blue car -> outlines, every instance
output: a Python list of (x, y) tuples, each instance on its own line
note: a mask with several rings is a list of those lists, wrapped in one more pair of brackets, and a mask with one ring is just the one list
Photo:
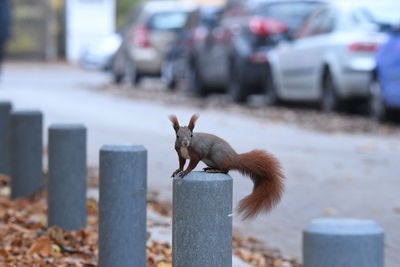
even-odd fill
[(400, 25), (395, 29), (393, 30), (387, 42), (380, 47), (376, 57), (376, 69), (373, 74), (370, 85), (371, 98), (370, 103), (370, 110), (372, 117), (378, 120), (384, 120), (393, 110), (400, 110)]

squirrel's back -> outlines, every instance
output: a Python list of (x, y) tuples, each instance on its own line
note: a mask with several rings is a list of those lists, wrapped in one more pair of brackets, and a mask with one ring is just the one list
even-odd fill
[[(194, 133), (191, 144), (192, 148), (200, 158), (200, 159), (208, 165), (212, 165), (211, 167), (223, 169), (227, 169), (226, 161), (235, 158), (237, 154), (230, 144), (223, 139), (217, 136), (212, 134), (204, 133), (198, 132), (200, 133)], [(212, 162), (214, 164), (209, 164)]]

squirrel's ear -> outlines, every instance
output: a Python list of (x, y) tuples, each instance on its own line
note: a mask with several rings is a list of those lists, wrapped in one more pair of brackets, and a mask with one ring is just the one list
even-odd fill
[(195, 123), (197, 120), (199, 116), (197, 115), (199, 114), (193, 114), (190, 120), (188, 127), (192, 132), (195, 126)]
[(176, 132), (178, 131), (180, 127), (177, 117), (174, 115), (170, 115), (169, 118), (172, 123), (173, 123), (173, 127)]

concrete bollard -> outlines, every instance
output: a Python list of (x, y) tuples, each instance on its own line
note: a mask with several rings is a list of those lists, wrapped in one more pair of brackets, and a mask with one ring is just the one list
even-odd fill
[(10, 149), (9, 151), (10, 135), (10, 114), (12, 106), (13, 105), (9, 102), (5, 101), (0, 101), (0, 174), (10, 175), (10, 159), (9, 155)]
[(11, 114), (11, 125), (10, 129), (11, 139), (10, 145), (11, 167), (11, 198), (14, 199), (18, 197), (28, 197), (42, 188), (43, 184), (42, 163), (42, 135), (43, 131), (42, 127), (43, 121), (43, 117), (41, 111), (13, 111)]
[(172, 238), (173, 262), (173, 267), (202, 267), (206, 266), (221, 267), (232, 267), (232, 179), (229, 175), (223, 174), (215, 174), (203, 172), (191, 172), (182, 179), (178, 178), (173, 178), (173, 234)]
[(83, 125), (65, 124), (50, 125), (48, 133), (49, 138), (48, 149), (48, 166), (49, 170), (48, 193), (48, 226), (58, 226), (67, 230), (75, 230), (86, 226), (86, 129)]
[(146, 205), (147, 175), (147, 150), (142, 146), (114, 146), (106, 145), (101, 148), (100, 153), (100, 186), (99, 217), (99, 267), (146, 267)]
[(344, 266), (349, 267), (384, 267), (384, 231), (375, 221), (352, 219), (315, 219), (306, 228), (303, 233), (303, 255), (304, 267), (340, 267)]

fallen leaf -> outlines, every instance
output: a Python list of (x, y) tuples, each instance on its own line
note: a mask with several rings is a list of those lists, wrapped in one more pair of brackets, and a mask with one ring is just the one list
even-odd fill
[(325, 215), (327, 215), (331, 216), (336, 214), (337, 213), (335, 209), (331, 207), (326, 207), (324, 210)]
[(3, 248), (0, 248), (0, 256), (3, 257), (7, 257), (8, 255), (7, 251)]
[(33, 242), (28, 252), (29, 255), (38, 254), (42, 256), (43, 257), (47, 257), (51, 255), (52, 250), (53, 246), (52, 248), (53, 243), (52, 242), (47, 236), (43, 236)]
[(158, 262), (156, 266), (157, 267), (172, 267), (172, 263), (161, 261), (163, 262)]
[(3, 196), (9, 197), (11, 193), (10, 187), (2, 187), (4, 188), (0, 188), (0, 195)]

